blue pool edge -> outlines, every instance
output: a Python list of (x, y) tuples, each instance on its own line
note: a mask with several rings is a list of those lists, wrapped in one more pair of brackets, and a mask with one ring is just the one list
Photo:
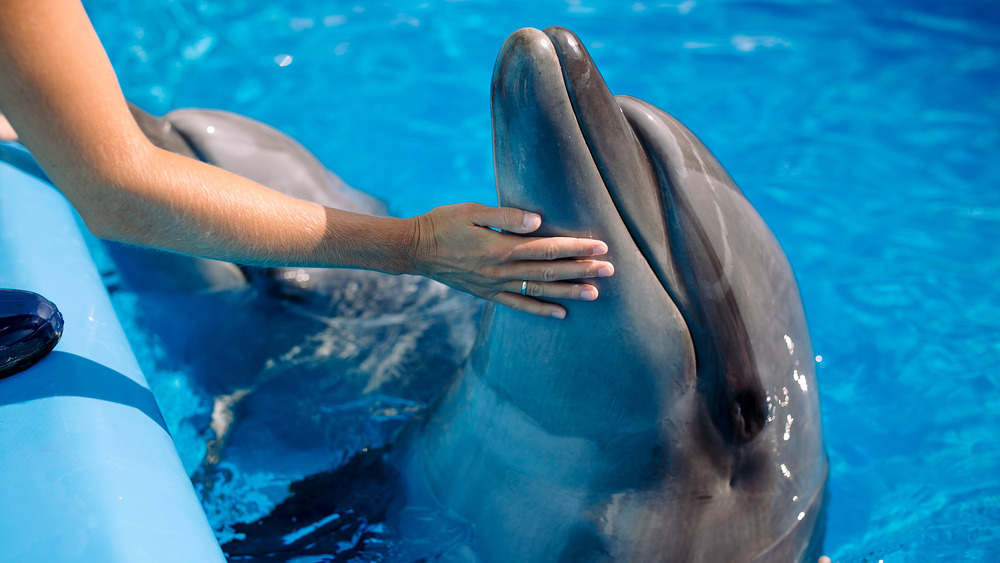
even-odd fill
[[(47, 297), (59, 307), (65, 320), (64, 335), (54, 350), (30, 369), (0, 381), (0, 492), (4, 510), (0, 511), (0, 560), (7, 562), (66, 561), (135, 562), (184, 561), (212, 562), (225, 560), (119, 322), (70, 205), (54, 187), (6, 162), (0, 162), (0, 287), (32, 291)], [(4, 144), (8, 156), (17, 152), (10, 144)]]

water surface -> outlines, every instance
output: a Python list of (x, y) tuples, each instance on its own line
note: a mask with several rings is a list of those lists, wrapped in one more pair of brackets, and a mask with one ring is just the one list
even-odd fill
[[(1000, 277), (1000, 6), (991, 1), (765, 1), (684, 0), (664, 3), (603, 1), (327, 2), (205, 1), (123, 2), (85, 1), (129, 97), (156, 114), (184, 106), (223, 108), (269, 122), (299, 139), (348, 182), (386, 200), (397, 215), (413, 215), (458, 200), (494, 203), (488, 88), (496, 53), (506, 36), (519, 27), (567, 26), (582, 38), (614, 93), (640, 96), (679, 117), (714, 151), (780, 239), (798, 276), (817, 354), (825, 433), (832, 467), (827, 552), (840, 562), (997, 561), (1000, 545)], [(212, 398), (187, 370), (195, 359), (167, 357), (157, 337), (137, 330), (131, 335), (192, 472), (205, 454)], [(339, 439), (300, 447), (302, 467), (335, 463), (356, 444), (376, 437), (422, 406), (420, 385), (399, 387), (412, 398), (365, 394), (363, 381), (345, 404), (306, 405), (346, 421)], [(288, 479), (250, 472), (228, 477), (229, 492), (206, 494), (206, 507), (222, 538), (229, 523), (267, 509)], [(167, 308), (118, 291), (115, 303), (141, 329), (143, 311)], [(427, 534), (440, 552), (467, 539), (457, 530)], [(293, 372), (291, 345), (268, 359), (268, 368)]]

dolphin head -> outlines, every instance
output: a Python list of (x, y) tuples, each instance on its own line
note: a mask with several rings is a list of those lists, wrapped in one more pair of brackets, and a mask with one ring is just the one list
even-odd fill
[(813, 555), (822, 540), (822, 504), (826, 472), (812, 352), (797, 285), (785, 255), (764, 222), (711, 153), (676, 119), (640, 99), (613, 96), (577, 36), (562, 28), (518, 30), (503, 45), (494, 72), (492, 95), (495, 170), (500, 203), (541, 213), (544, 225), (538, 234), (592, 237), (607, 241), (616, 275), (597, 281), (601, 295), (595, 303), (566, 303), (567, 320), (543, 319), (490, 305), (468, 364), (432, 409), (424, 429), (422, 452), (428, 482), (441, 501), (475, 523), (481, 551), (487, 560), (577, 560), (790, 561)]

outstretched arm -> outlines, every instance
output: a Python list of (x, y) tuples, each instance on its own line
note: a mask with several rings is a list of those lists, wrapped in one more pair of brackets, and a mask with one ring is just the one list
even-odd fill
[(0, 113), (0, 141), (17, 141), (18, 139), (17, 134), (10, 125), (6, 118)]
[[(525, 235), (540, 226), (539, 216), (512, 209), (463, 204), (439, 208), (413, 219), (380, 218), (346, 212), (295, 199), (225, 171), (154, 147), (143, 135), (129, 113), (114, 70), (79, 0), (0, 0), (0, 105), (24, 144), (98, 237), (245, 264), (280, 266), (353, 267), (393, 273), (415, 273), (432, 277), (456, 288), (530, 313), (562, 317), (565, 309), (537, 298), (596, 299), (596, 287), (562, 281), (612, 274), (612, 264), (588, 258), (607, 251), (602, 241), (567, 238), (527, 238), (496, 232), (491, 227)], [(527, 297), (520, 294), (523, 279), (530, 280)]]

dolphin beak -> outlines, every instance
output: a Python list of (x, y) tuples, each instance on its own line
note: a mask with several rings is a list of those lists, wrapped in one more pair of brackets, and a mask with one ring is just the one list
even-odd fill
[(543, 225), (539, 235), (588, 236), (607, 238), (610, 234), (602, 227), (621, 221), (606, 212), (607, 191), (582, 134), (565, 84), (558, 54), (552, 42), (542, 31), (526, 28), (513, 33), (501, 48), (494, 71), (491, 96), (494, 140), (494, 166), (500, 204), (543, 213)]
[[(643, 104), (630, 99), (615, 100), (579, 38), (566, 29), (555, 27), (544, 30), (524, 29), (515, 32), (503, 45), (495, 67), (492, 93), (495, 172), (500, 203), (542, 213), (542, 235), (597, 236), (609, 244), (608, 258), (618, 266), (614, 281), (601, 287), (603, 305), (613, 302), (624, 287), (649, 283), (650, 271), (684, 316), (696, 350), (699, 381), (715, 423), (728, 441), (745, 443), (760, 433), (765, 417), (764, 396), (740, 300), (733, 292), (721, 257), (729, 244), (721, 228), (714, 240), (705, 224), (717, 213), (716, 197), (746, 203), (725, 173), (710, 154), (690, 133), (667, 117), (653, 119), (654, 126), (638, 121)], [(733, 188), (724, 196), (717, 196), (715, 183)], [(768, 232), (762, 224), (748, 227), (747, 232)], [(755, 215), (749, 206), (734, 217)], [(627, 121), (624, 106), (634, 122)]]
[(564, 83), (581, 131), (606, 187), (622, 219), (639, 248), (651, 265), (667, 264), (667, 227), (663, 211), (663, 203), (656, 171), (640, 141), (631, 128), (593, 61), (576, 35), (564, 28), (552, 27), (543, 31), (551, 41), (558, 55)]
[(584, 46), (571, 31), (553, 26), (543, 31), (527, 28), (516, 31), (502, 47), (494, 72), (492, 95), (495, 166), (500, 204), (543, 212), (543, 230), (539, 235), (588, 236), (603, 238), (613, 250), (620, 242), (636, 246), (666, 289), (676, 279), (669, 253), (668, 232), (657, 172)]

